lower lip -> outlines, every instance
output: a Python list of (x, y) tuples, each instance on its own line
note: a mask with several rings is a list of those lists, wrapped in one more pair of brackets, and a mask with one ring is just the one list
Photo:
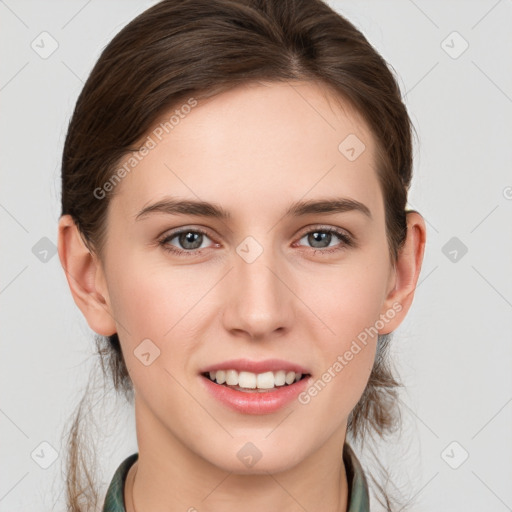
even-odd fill
[(307, 377), (296, 382), (290, 385), (281, 386), (265, 392), (248, 392), (238, 391), (229, 387), (215, 383), (201, 374), (201, 378), (206, 388), (212, 395), (215, 398), (228, 407), (238, 412), (246, 414), (269, 414), (277, 411), (297, 398), (298, 395), (307, 388), (308, 382), (311, 377)]

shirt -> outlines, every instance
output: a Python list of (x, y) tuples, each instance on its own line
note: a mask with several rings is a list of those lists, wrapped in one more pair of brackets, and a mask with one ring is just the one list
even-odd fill
[[(343, 459), (347, 477), (348, 487), (347, 512), (369, 512), (369, 497), (367, 480), (359, 461), (349, 445), (345, 443), (343, 449)], [(135, 463), (138, 458), (138, 453), (134, 453), (125, 459), (120, 465), (116, 471), (110, 484), (104, 501), (103, 512), (126, 512), (124, 498), (124, 487), (127, 474), (131, 466)]]

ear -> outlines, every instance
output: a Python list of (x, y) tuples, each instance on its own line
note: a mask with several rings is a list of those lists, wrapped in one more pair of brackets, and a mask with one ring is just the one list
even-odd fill
[(107, 288), (102, 266), (98, 259), (86, 246), (75, 223), (70, 215), (62, 215), (59, 221), (58, 232), (58, 254), (68, 282), (74, 301), (82, 312), (88, 324), (92, 330), (101, 335), (108, 336), (117, 332), (116, 324), (113, 317), (109, 301)]
[(412, 303), (423, 260), (426, 237), (426, 229), (423, 217), (417, 211), (408, 211), (406, 215), (407, 225), (407, 236), (404, 244), (399, 252), (395, 269), (392, 276), (390, 288), (381, 312), (389, 321), (386, 321), (384, 327), (378, 331), (381, 335), (390, 333), (398, 327), (405, 317)]

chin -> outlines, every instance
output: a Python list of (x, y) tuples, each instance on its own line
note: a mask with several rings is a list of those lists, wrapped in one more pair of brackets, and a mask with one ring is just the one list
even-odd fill
[[(289, 470), (298, 464), (302, 459), (302, 450), (299, 450), (300, 443), (293, 445), (288, 445), (286, 451), (282, 449), (282, 444), (277, 446), (273, 443), (266, 441), (260, 441), (256, 440), (255, 442), (247, 441), (234, 443), (234, 445), (226, 448), (222, 453), (216, 453), (211, 457), (207, 457), (211, 463), (224, 471), (242, 475), (255, 475), (271, 473), (277, 473)], [(231, 455), (226, 457), (226, 452)], [(282, 443), (287, 442), (283, 439)]]

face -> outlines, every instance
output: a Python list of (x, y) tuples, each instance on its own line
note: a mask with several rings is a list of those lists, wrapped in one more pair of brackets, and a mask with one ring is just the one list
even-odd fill
[[(331, 439), (344, 440), (347, 419), (366, 386), (375, 356), (377, 340), (376, 330), (391, 316), (388, 296), (395, 278), (386, 238), (383, 198), (375, 167), (375, 142), (364, 122), (346, 103), (343, 108), (318, 83), (266, 84), (246, 85), (198, 103), (169, 130), (145, 155), (117, 186), (108, 211), (107, 239), (100, 277), (135, 390), (138, 429), (148, 433), (138, 444), (184, 450), (197, 460), (233, 472), (282, 471), (315, 454)], [(237, 391), (209, 380), (203, 372), (221, 367), (250, 372), (240, 384), (250, 385), (252, 374), (298, 370), (307, 376), (291, 385), (264, 392)], [(210, 215), (214, 209), (151, 208), (156, 202), (207, 201), (228, 216)], [(333, 209), (289, 208), (319, 201), (346, 201), (344, 208)], [(262, 454), (254, 468), (243, 464), (239, 450)], [(245, 366), (233, 360), (263, 362), (260, 367)]]

